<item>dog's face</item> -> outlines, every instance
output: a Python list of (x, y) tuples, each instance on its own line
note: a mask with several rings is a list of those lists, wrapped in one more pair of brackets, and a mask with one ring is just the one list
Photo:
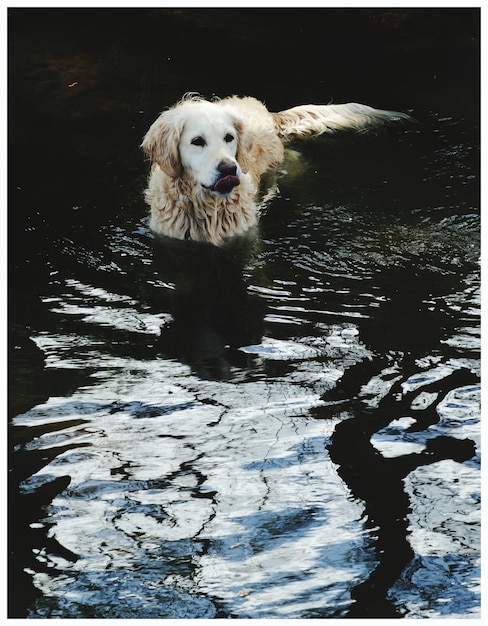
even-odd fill
[(239, 184), (242, 173), (236, 158), (238, 147), (238, 132), (235, 121), (226, 109), (212, 104), (210, 108), (206, 106), (199, 107), (199, 111), (187, 116), (180, 139), (179, 148), (181, 161), (184, 171), (207, 190), (215, 193), (226, 194)]
[(243, 172), (238, 162), (239, 147), (242, 140), (242, 123), (236, 113), (231, 108), (208, 102), (198, 101), (188, 101), (162, 114), (154, 123), (149, 130), (142, 145), (146, 152), (170, 177), (186, 177), (210, 193), (225, 195), (230, 193), (240, 183)]

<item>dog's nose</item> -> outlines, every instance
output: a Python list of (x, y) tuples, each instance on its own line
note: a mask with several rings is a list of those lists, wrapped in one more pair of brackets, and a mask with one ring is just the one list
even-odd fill
[(221, 161), (218, 166), (218, 170), (222, 175), (223, 176), (236, 176), (237, 172), (237, 167), (235, 163), (228, 161)]

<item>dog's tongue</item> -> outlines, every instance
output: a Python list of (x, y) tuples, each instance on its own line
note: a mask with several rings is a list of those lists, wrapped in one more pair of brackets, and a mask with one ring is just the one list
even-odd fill
[(214, 185), (213, 190), (222, 193), (228, 193), (236, 186), (240, 184), (240, 180), (237, 176), (229, 175), (222, 178), (217, 181)]

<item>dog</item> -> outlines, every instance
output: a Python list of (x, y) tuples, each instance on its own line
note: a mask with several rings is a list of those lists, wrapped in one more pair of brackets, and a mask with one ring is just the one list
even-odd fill
[(186, 94), (181, 101), (161, 114), (150, 127), (144, 138), (141, 146), (153, 164), (145, 194), (146, 201), (151, 208), (150, 228), (156, 235), (221, 245), (236, 235), (242, 235), (257, 223), (259, 208), (256, 200), (262, 175), (277, 169), (284, 157), (284, 143), (295, 138), (303, 138), (346, 130), (361, 132), (386, 123), (411, 119), (406, 113), (375, 109), (363, 104), (352, 103), (335, 105), (303, 105), (275, 113), (269, 111), (263, 103), (252, 97), (231, 97), (209, 101), (196, 94)]

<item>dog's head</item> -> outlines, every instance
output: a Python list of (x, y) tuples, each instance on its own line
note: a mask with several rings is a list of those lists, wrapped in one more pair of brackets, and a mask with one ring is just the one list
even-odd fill
[(171, 178), (186, 177), (209, 192), (221, 195), (227, 195), (240, 183), (242, 175), (247, 171), (246, 163), (240, 156), (245, 153), (244, 124), (238, 113), (232, 107), (197, 99), (185, 101), (162, 113), (149, 129), (143, 141), (142, 146), (148, 156)]

